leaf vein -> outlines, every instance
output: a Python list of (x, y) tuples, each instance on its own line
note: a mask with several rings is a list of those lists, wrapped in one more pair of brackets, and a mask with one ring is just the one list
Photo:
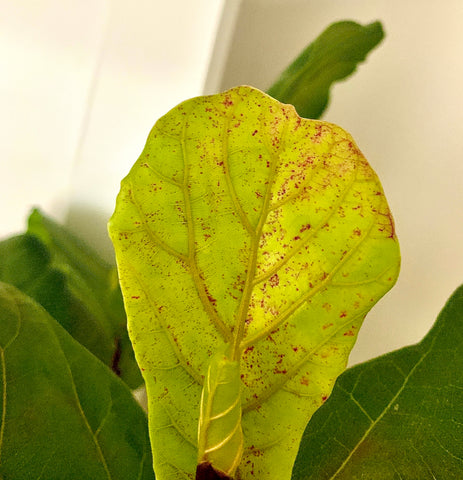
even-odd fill
[[(251, 246), (251, 251), (248, 263), (246, 280), (238, 312), (234, 334), (232, 353), (232, 360), (239, 360), (241, 356), (241, 352), (244, 348), (243, 341), (245, 326), (245, 321), (247, 317), (250, 301), (254, 287), (254, 279), (257, 266), (257, 259), (259, 247), (259, 242), (269, 211), (269, 206), (271, 199), (271, 195), (276, 176), (279, 158), (279, 155), (275, 155), (270, 148), (264, 135), (263, 142), (265, 147), (271, 159), (269, 175), (261, 212), (255, 235), (252, 239)], [(280, 144), (284, 144), (288, 126), (286, 122), (280, 138)]]
[(301, 250), (306, 246), (309, 241), (313, 239), (318, 232), (326, 225), (335, 213), (337, 209), (341, 204), (355, 182), (355, 175), (341, 194), (339, 198), (332, 206), (332, 207), (326, 216), (321, 220), (317, 226), (310, 230), (303, 241), (296, 247), (291, 249), (286, 256), (265, 273), (257, 277), (254, 282), (254, 286), (266, 280), (276, 273), (292, 258)]
[(396, 402), (398, 398), (407, 385), (410, 378), (418, 367), (424, 361), (431, 351), (432, 347), (435, 342), (435, 338), (429, 348), (417, 362), (405, 378), (401, 387), (397, 391), (395, 395), (389, 402), (385, 407), (383, 411), (370, 426), (366, 430), (363, 436), (362, 436), (346, 458), (342, 463), (335, 473), (331, 476), (329, 480), (333, 480), (340, 474), (354, 454), (367, 438), (370, 433), (376, 425), (377, 425)]
[(185, 215), (187, 220), (188, 236), (188, 262), (194, 283), (201, 302), (206, 313), (209, 317), (211, 321), (226, 341), (231, 338), (231, 333), (223, 321), (219, 317), (216, 311), (209, 300), (209, 298), (204, 281), (199, 270), (196, 259), (196, 244), (194, 230), (194, 225), (191, 201), (189, 193), (189, 174), (188, 157), (186, 151), (186, 133), (187, 123), (185, 118), (183, 125), (181, 143), (184, 162), (184, 182), (182, 187), (185, 209)]
[(333, 277), (358, 249), (368, 236), (375, 223), (373, 221), (369, 228), (351, 249), (338, 263), (320, 284), (301, 296), (298, 300), (296, 300), (279, 315), (276, 318), (271, 324), (246, 340), (244, 343), (244, 349), (261, 339), (266, 337), (280, 325), (286, 321), (295, 311), (311, 298), (312, 298), (317, 294), (328, 284), (329, 284)]
[[(193, 379), (201, 386), (203, 382), (201, 377), (192, 367), (188, 365), (185, 359), (178, 346), (174, 340), (169, 330), (163, 320), (163, 316), (158, 314), (155, 318), (157, 319), (161, 327), (163, 332), (167, 337), (172, 348), (174, 352), (182, 366)], [(151, 306), (151, 311), (153, 312), (157, 311), (157, 307), (153, 301), (146, 286), (138, 274), (138, 272), (130, 265), (133, 274), (140, 287), (144, 293), (148, 301)]]
[(138, 212), (140, 220), (144, 229), (150, 238), (153, 243), (169, 254), (182, 261), (186, 263), (188, 260), (187, 256), (179, 252), (171, 247), (166, 243), (159, 238), (159, 237), (152, 229), (148, 224), (145, 219), (145, 215), (142, 208), (140, 204), (135, 197), (133, 185), (130, 181), (130, 185), (129, 192), (130, 198), (133, 204), (136, 208)]

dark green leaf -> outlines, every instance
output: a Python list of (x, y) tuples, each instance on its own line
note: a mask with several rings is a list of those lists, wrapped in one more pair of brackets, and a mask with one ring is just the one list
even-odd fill
[(77, 340), (117, 373), (132, 388), (139, 386), (142, 380), (127, 333), (125, 314), (115, 268), (102, 261), (97, 254), (61, 226), (34, 210), (29, 219), (29, 233), (0, 242), (0, 280), (10, 283), (35, 299)]
[(293, 104), (301, 117), (316, 119), (321, 116), (329, 101), (329, 89), (333, 83), (347, 77), (355, 71), (357, 64), (365, 60), (366, 56), (385, 37), (380, 23), (376, 22), (363, 26), (351, 21), (343, 21), (331, 25), (313, 42), (298, 57), (281, 75), (274, 85), (268, 91), (269, 95), (284, 103)]
[(114, 376), (111, 371), (72, 338), (43, 308), (12, 286), (0, 283), (0, 375), (2, 394), (0, 398), (1, 417), (0, 436), (0, 478), (11, 480), (45, 479), (50, 480), (154, 480), (148, 435), (146, 416), (135, 401), (126, 385)]
[(354, 479), (397, 480), (463, 479), (463, 286), (461, 286), (448, 301), (428, 335), (417, 345), (401, 349), (350, 369), (339, 378), (329, 400), (312, 418), (304, 434), (293, 472), (293, 480), (350, 480)]

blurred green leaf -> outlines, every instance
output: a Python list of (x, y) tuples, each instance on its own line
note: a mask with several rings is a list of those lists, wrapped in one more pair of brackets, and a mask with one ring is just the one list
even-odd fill
[(50, 480), (154, 480), (146, 416), (132, 396), (127, 386), (113, 375), (111, 371), (77, 342), (37, 303), (12, 286), (0, 282), (0, 378), (2, 393), (0, 397), (1, 418), (0, 437), (0, 478), (11, 480), (45, 479)]
[(142, 382), (141, 374), (135, 361), (131, 344), (128, 338), (125, 313), (122, 298), (115, 268), (101, 260), (99, 256), (60, 225), (41, 214), (38, 210), (34, 210), (30, 216), (28, 233), (0, 242), (0, 280), (12, 284), (37, 301), (77, 340), (120, 376), (132, 388), (138, 387)]
[(304, 434), (292, 476), (293, 480), (335, 480), (370, 479), (380, 480), (409, 479), (431, 480), (439, 478), (450, 480), (463, 479), (463, 287), (462, 285), (448, 301), (428, 335), (417, 345), (401, 349), (350, 369), (340, 376), (328, 401), (312, 418)]
[(314, 41), (309, 45), (283, 73), (267, 93), (281, 102), (294, 105), (297, 111), (302, 117), (315, 119), (320, 118), (329, 101), (329, 91), (332, 84), (347, 77), (354, 72), (358, 64), (366, 59), (366, 55), (383, 40), (384, 35), (381, 23), (377, 22), (364, 26), (351, 21), (342, 21), (331, 25)]

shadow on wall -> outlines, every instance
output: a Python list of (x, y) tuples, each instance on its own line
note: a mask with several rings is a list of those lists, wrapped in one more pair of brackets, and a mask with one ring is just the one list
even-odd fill
[(113, 264), (115, 263), (114, 252), (107, 230), (107, 224), (109, 220), (107, 213), (96, 208), (91, 208), (85, 205), (75, 204), (70, 205), (66, 221), (64, 222), (65, 226), (69, 228), (71, 232), (93, 248), (105, 261)]

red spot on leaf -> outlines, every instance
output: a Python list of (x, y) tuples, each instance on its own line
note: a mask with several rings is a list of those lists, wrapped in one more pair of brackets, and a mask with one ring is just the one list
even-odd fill
[(332, 307), (331, 304), (327, 303), (326, 301), (322, 306), (322, 308), (323, 308), (328, 312), (330, 311)]
[(233, 105), (233, 101), (228, 97), (229, 96), (225, 97), (224, 101), (222, 102), (225, 107), (229, 107)]
[(269, 282), (269, 283), (272, 288), (278, 286), (279, 284), (279, 277), (276, 273), (270, 277)]
[(217, 300), (210, 295), (208, 295), (208, 299), (210, 303), (211, 303), (215, 306), (217, 302)]
[(305, 376), (303, 376), (300, 381), (301, 385), (308, 386), (310, 382), (309, 383), (309, 379)]
[(310, 229), (311, 227), (311, 225), (310, 224), (307, 224), (303, 225), (300, 229), (300, 233), (304, 232), (305, 231)]

